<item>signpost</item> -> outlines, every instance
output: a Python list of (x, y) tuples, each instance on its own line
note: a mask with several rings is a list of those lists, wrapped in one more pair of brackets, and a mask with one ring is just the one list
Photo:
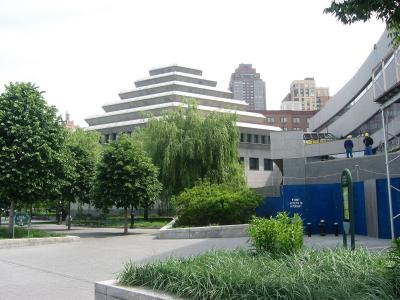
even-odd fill
[(354, 250), (355, 248), (355, 235), (354, 212), (353, 189), (353, 183), (351, 174), (350, 170), (346, 168), (342, 173), (341, 178), (342, 206), (343, 204), (343, 244), (346, 249), (347, 247), (347, 237), (350, 233), (351, 239), (351, 249)]
[[(28, 228), (28, 238), (30, 234), (30, 217), (28, 213), (16, 213), (14, 217), (14, 225), (22, 226), (27, 226)], [(15, 234), (14, 231), (14, 226), (13, 227), (13, 239)]]

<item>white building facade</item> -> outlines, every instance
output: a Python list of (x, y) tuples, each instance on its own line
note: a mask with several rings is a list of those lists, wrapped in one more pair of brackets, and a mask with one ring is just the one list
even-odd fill
[(229, 91), (216, 89), (217, 82), (203, 78), (201, 70), (175, 65), (171, 65), (150, 70), (150, 76), (139, 80), (135, 81), (135, 88), (119, 93), (120, 100), (107, 103), (102, 106), (105, 112), (101, 114), (87, 117), (86, 121), (89, 125), (88, 130), (95, 130), (101, 133), (103, 142), (107, 143), (116, 139), (123, 133), (131, 134), (137, 127), (145, 126), (148, 119), (144, 116), (148, 113), (157, 118), (161, 116), (164, 111), (174, 110), (178, 107), (187, 107), (186, 100), (191, 99), (196, 101), (199, 111), (205, 114), (211, 112), (232, 113), (237, 115), (237, 125), (240, 131), (240, 142), (238, 152), (240, 159), (244, 164), (247, 181), (250, 187), (261, 187), (279, 184), (281, 180), (280, 172), (271, 159), (270, 144), (270, 132), (282, 130), (280, 128), (263, 124), (265, 117), (261, 114), (247, 111), (248, 105), (245, 101), (233, 99), (233, 94)]

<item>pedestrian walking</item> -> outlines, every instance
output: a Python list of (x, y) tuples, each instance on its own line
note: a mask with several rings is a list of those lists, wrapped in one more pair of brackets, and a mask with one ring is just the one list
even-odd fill
[(348, 158), (353, 157), (353, 147), (354, 145), (351, 139), (353, 137), (350, 135), (348, 135), (344, 143), (344, 147), (346, 151), (346, 157)]
[(372, 146), (374, 142), (372, 138), (370, 137), (368, 133), (365, 133), (363, 142), (365, 146), (365, 149), (364, 154), (367, 155), (372, 155)]

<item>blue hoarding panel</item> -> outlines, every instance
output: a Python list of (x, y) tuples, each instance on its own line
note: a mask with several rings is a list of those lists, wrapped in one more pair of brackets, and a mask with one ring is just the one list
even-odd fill
[[(329, 233), (333, 233), (333, 223), (338, 222), (341, 233), (342, 215), (342, 204), (340, 184), (313, 184), (311, 185), (289, 185), (281, 187), (281, 197), (277, 197), (271, 198), (267, 197), (257, 211), (257, 215), (266, 217), (275, 216), (278, 212), (283, 210), (288, 212), (291, 216), (295, 213), (301, 214), (304, 224), (311, 223), (313, 233), (320, 231), (318, 226), (321, 220), (325, 220), (325, 231)], [(356, 233), (366, 235), (367, 231), (365, 214), (364, 193), (363, 182), (354, 183), (354, 201), (355, 205)]]
[[(376, 182), (377, 199), (378, 215), (378, 230), (380, 238), (391, 238), (389, 210), (388, 198), (387, 187), (387, 183), (386, 179), (378, 179)], [(393, 216), (397, 216), (400, 212), (400, 193), (392, 188), (392, 198)], [(400, 236), (400, 216), (394, 220), (395, 232), (395, 236), (398, 237)], [(400, 178), (391, 178), (391, 185), (399, 189), (400, 187)]]

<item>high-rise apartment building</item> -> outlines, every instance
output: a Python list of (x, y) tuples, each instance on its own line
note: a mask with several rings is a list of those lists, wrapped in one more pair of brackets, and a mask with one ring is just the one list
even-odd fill
[(251, 64), (240, 64), (239, 66), (231, 76), (229, 87), (230, 90), (233, 94), (234, 99), (246, 101), (249, 105), (249, 110), (266, 110), (265, 82), (260, 78), (260, 74), (256, 72), (256, 68), (253, 68)]
[(316, 87), (316, 84), (314, 78), (306, 78), (303, 80), (296, 80), (291, 83), (290, 88), (290, 93), (282, 100), (281, 105), (281, 110), (295, 110), (310, 111), (319, 110), (323, 108), (330, 97), (329, 94), (329, 88), (325, 87)]

